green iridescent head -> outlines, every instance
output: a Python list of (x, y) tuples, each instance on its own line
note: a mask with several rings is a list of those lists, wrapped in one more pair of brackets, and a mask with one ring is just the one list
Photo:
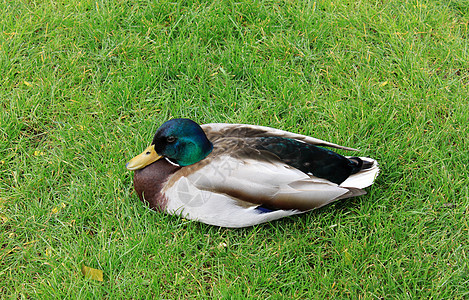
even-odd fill
[(182, 166), (190, 165), (200, 161), (213, 151), (213, 144), (209, 141), (201, 127), (196, 123), (189, 119), (180, 118), (170, 120), (161, 125), (155, 134), (152, 144), (156, 153), (167, 158), (172, 162)]

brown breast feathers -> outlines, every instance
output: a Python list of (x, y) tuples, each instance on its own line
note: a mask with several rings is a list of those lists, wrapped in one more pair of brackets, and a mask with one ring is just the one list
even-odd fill
[(143, 168), (134, 172), (134, 188), (141, 200), (148, 202), (150, 208), (157, 210), (164, 211), (166, 206), (167, 200), (161, 192), (162, 189), (170, 176), (180, 168), (171, 164), (164, 159), (161, 159)]

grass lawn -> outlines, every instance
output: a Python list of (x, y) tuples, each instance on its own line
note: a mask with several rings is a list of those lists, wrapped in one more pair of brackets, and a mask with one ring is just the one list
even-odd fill
[[(388, 299), (461, 299), (469, 297), (469, 194), (468, 190), (469, 138), (469, 3), (463, 0), (307, 1), (151, 1), (147, 0), (81, 1), (33, 1), (3, 0), (0, 9), (0, 298), (25, 299), (209, 298)], [(224, 229), (150, 211), (138, 199), (132, 188), (132, 173), (125, 170), (124, 163), (147, 147), (157, 126), (172, 117), (188, 117), (200, 123), (219, 122), (259, 124), (305, 134), (362, 150), (357, 154), (378, 159), (383, 172), (365, 196), (339, 202), (310, 213), (244, 229)], [(82, 264), (105, 272), (102, 283), (82, 276)]]

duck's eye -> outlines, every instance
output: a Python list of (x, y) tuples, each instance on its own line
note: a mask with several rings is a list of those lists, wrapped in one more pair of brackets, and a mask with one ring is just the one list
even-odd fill
[(167, 142), (169, 143), (173, 143), (176, 139), (174, 136), (170, 136), (166, 138)]

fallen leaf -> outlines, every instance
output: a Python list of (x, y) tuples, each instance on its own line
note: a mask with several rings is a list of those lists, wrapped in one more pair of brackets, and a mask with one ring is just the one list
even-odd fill
[(81, 270), (83, 275), (87, 278), (99, 281), (103, 281), (103, 271), (82, 265)]
[(348, 252), (347, 251), (346, 249), (344, 252), (344, 259), (347, 264), (351, 264), (353, 259), (352, 255)]

